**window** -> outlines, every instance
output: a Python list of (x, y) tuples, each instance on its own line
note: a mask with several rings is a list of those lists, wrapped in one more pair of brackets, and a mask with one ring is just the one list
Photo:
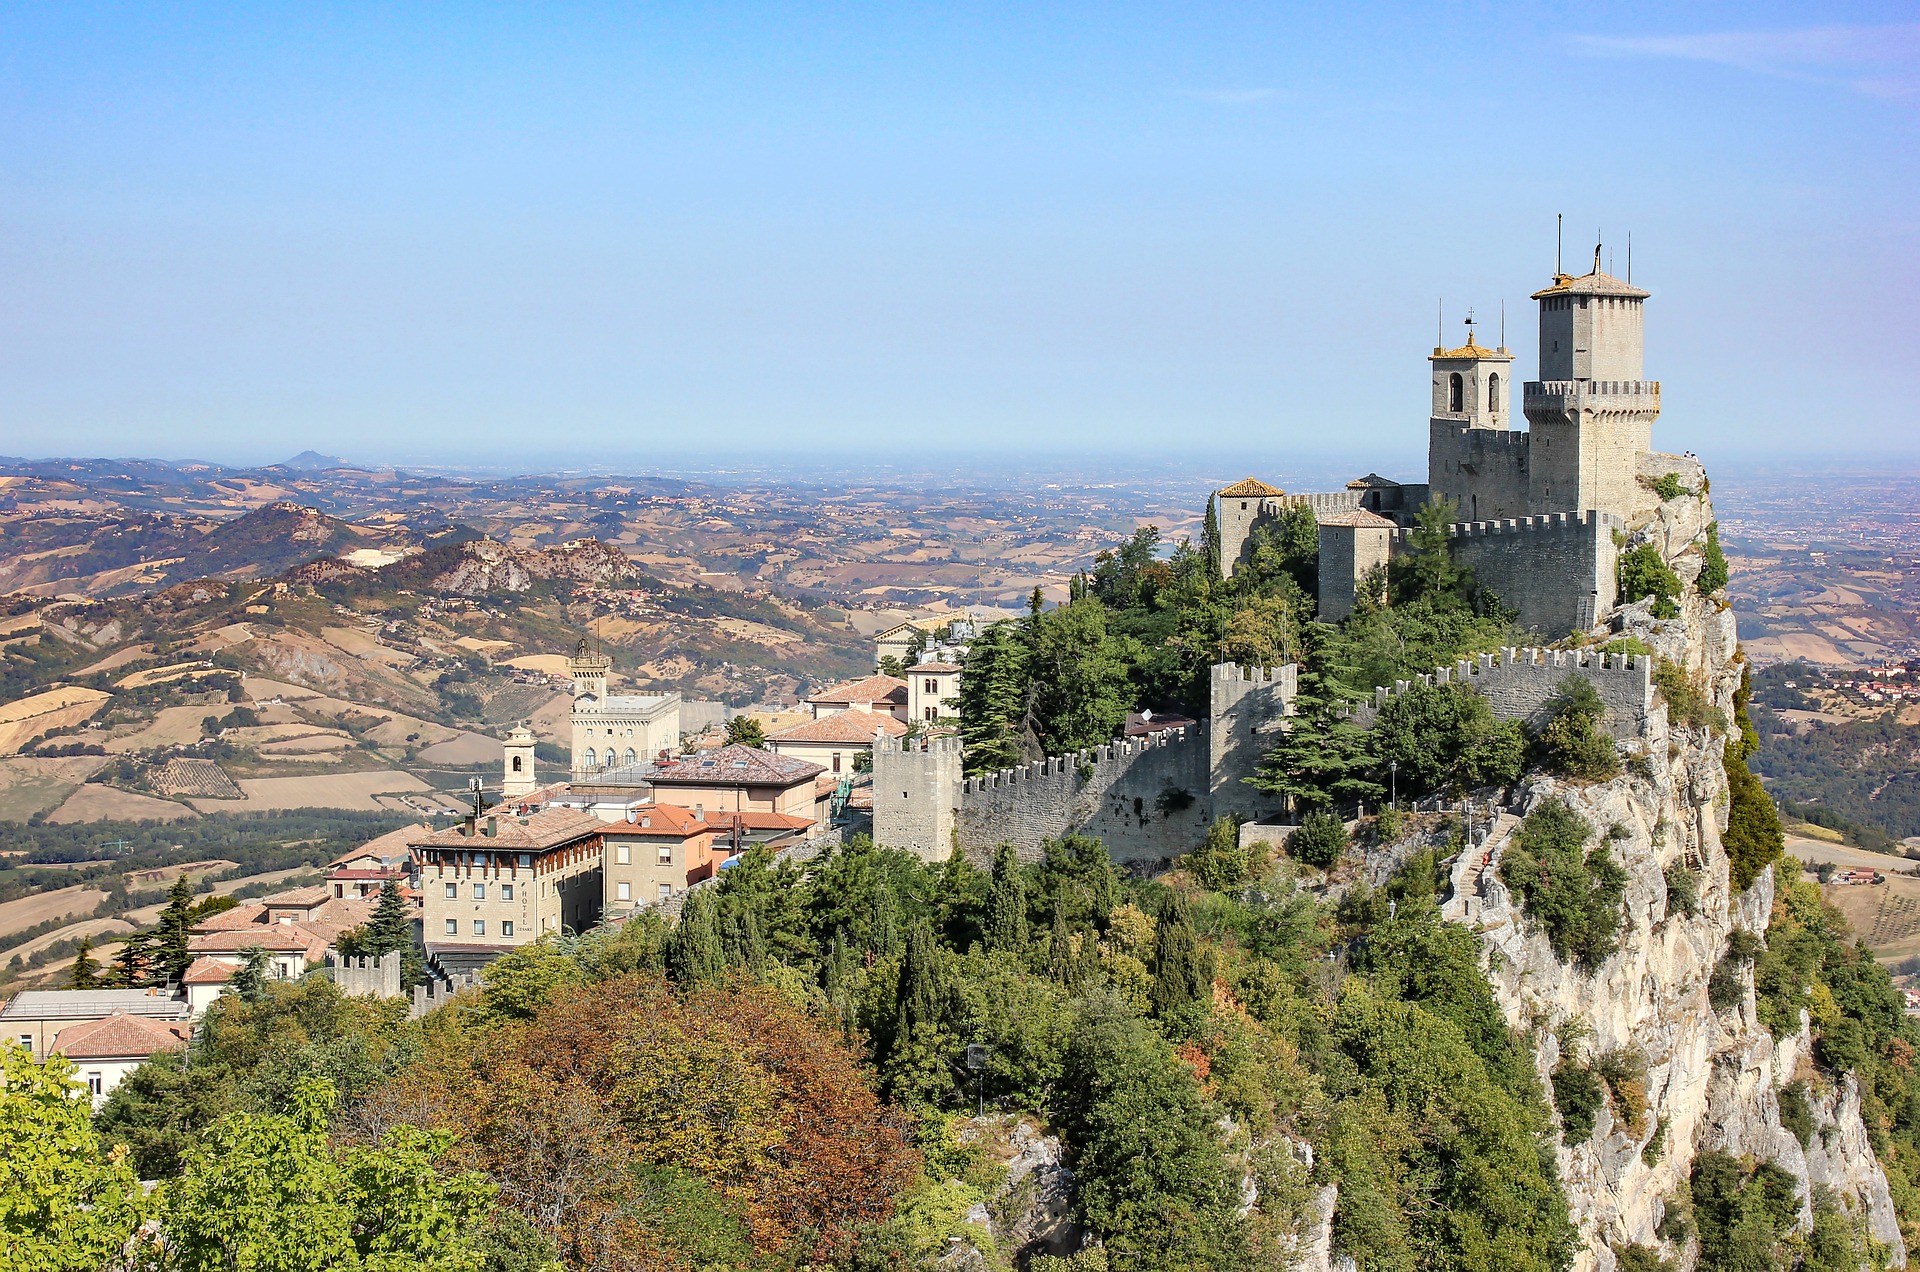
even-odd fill
[(451, 936), (458, 935), (458, 920), (450, 918), (445, 920), (445, 934)]
[(33, 1047), (34, 1035), (31, 1033), (24, 1033), (19, 1036), (19, 1040), (22, 1046), (30, 1049)]
[(477, 919), (473, 921), (473, 934), (477, 936), (485, 936), (485, 919)]
[(622, 881), (616, 884), (616, 900), (623, 901), (631, 901), (631, 886), (629, 882)]
[(503, 884), (501, 887), (501, 898), (503, 901), (510, 902), (514, 900), (514, 885), (510, 884)]
[(597, 750), (592, 747), (587, 747), (585, 754), (585, 765), (589, 768), (597, 767)]
[(486, 894), (486, 885), (483, 883), (476, 883), (472, 885), (472, 896), (474, 901), (484, 901)]
[(926, 678), (924, 685), (925, 691), (929, 693), (936, 693), (938, 690), (938, 681), (933, 678)]
[(531, 867), (532, 863), (532, 859), (531, 854), (523, 853), (518, 856), (518, 864), (522, 867)]
[(523, 771), (523, 760), (521, 756), (516, 755), (511, 758), (511, 771), (515, 773), (519, 773)]
[(87, 1086), (90, 1094), (97, 1097), (103, 1094), (104, 1088), (104, 1082), (102, 1073), (97, 1071), (89, 1071), (86, 1075)]
[(936, 707), (928, 706), (923, 708), (924, 720), (931, 721), (936, 718)]
[(1464, 411), (1464, 380), (1462, 375), (1456, 372), (1449, 376), (1449, 411), (1456, 413)]
[(658, 896), (660, 900), (667, 900), (671, 895), (672, 890), (670, 884), (664, 883), (658, 884)]
[(444, 885), (445, 900), (453, 900), (457, 899), (457, 893), (458, 885), (455, 883), (448, 883)]
[(841, 753), (833, 753), (831, 759), (831, 772), (838, 773), (841, 771), (842, 757)]
[(673, 851), (671, 845), (662, 844), (657, 849), (657, 865), (671, 865), (673, 861)]
[(625, 764), (629, 766), (635, 765), (637, 761), (637, 756), (636, 751), (630, 747), (625, 750), (623, 759)]
[(615, 865), (631, 865), (631, 846), (626, 844), (618, 844), (615, 849)]
[(1498, 373), (1489, 374), (1488, 385), (1488, 412), (1498, 412), (1500, 408), (1500, 383)]
[(512, 937), (514, 934), (514, 922), (509, 920), (501, 923), (501, 935), (504, 937)]

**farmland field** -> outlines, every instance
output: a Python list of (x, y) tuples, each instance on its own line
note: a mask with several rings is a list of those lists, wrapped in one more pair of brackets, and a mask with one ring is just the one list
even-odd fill
[(259, 811), (307, 808), (382, 809), (373, 797), (379, 794), (428, 791), (431, 787), (413, 775), (393, 769), (321, 775), (241, 779), (238, 784), (246, 795), (245, 801), (192, 800), (193, 806), (202, 812), (227, 811)]
[(47, 817), (48, 822), (55, 824), (72, 824), (111, 820), (123, 821), (174, 820), (194, 817), (193, 810), (172, 801), (96, 784), (87, 784), (79, 787)]
[(68, 686), (37, 694), (0, 706), (0, 754), (14, 754), (26, 743), (52, 729), (76, 725), (90, 718), (111, 695), (99, 690), (75, 686)]
[(19, 931), (62, 917), (89, 915), (108, 894), (99, 889), (83, 885), (76, 885), (0, 903), (0, 936)]
[(34, 814), (55, 808), (70, 795), (77, 786), (100, 769), (107, 762), (99, 757), (38, 758), (17, 756), (0, 758), (0, 821), (25, 821)]

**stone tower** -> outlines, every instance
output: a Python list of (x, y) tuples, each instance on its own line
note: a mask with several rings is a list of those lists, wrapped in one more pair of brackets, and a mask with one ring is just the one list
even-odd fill
[(573, 681), (575, 699), (592, 698), (595, 704), (604, 702), (607, 697), (607, 689), (612, 660), (605, 654), (592, 652), (588, 642), (583, 639), (578, 645), (575, 652), (568, 660), (568, 672)]
[(535, 770), (535, 738), (525, 726), (519, 726), (511, 732), (504, 743), (502, 796), (509, 800), (530, 794), (536, 787)]
[(1430, 418), (1429, 484), (1432, 498), (1450, 500), (1457, 505), (1456, 518), (1467, 521), (1528, 515), (1527, 439), (1509, 428), (1514, 387), (1513, 358), (1504, 345), (1497, 348), (1480, 347), (1470, 326), (1465, 344), (1452, 350), (1437, 345), (1430, 356), (1432, 399)]
[(1578, 512), (1591, 509), (1626, 516), (1647, 501), (1638, 484), (1640, 456), (1651, 451), (1651, 429), (1660, 411), (1660, 384), (1643, 379), (1643, 306), (1650, 293), (1602, 272), (1598, 247), (1592, 271), (1580, 278), (1557, 273), (1551, 286), (1532, 295), (1539, 303), (1540, 379), (1524, 386), (1524, 411), (1530, 427), (1529, 503), (1532, 513)]

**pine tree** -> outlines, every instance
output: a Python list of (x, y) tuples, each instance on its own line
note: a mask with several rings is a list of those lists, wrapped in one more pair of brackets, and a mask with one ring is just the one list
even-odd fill
[(1028, 904), (1022, 871), (1012, 845), (1002, 844), (996, 850), (989, 893), (985, 938), (987, 949), (994, 950), (1024, 951), (1028, 942)]
[(365, 946), (368, 954), (376, 958), (397, 950), (404, 951), (412, 949), (412, 911), (396, 880), (389, 879), (383, 885), (375, 911), (365, 930)]
[(124, 938), (116, 960), (117, 967), (112, 981), (117, 987), (136, 988), (149, 986), (153, 968), (153, 935), (145, 932), (134, 932)]
[(1151, 971), (1155, 979), (1149, 998), (1155, 1014), (1162, 1015), (1194, 1002), (1209, 999), (1211, 995), (1211, 961), (1199, 947), (1184, 898), (1175, 894), (1160, 916)]
[(188, 944), (194, 919), (192, 892), (183, 874), (175, 880), (169, 891), (169, 899), (160, 916), (154, 936), (154, 975), (163, 983), (177, 983), (191, 961)]
[(230, 981), (231, 989), (244, 1001), (256, 1001), (264, 996), (271, 973), (269, 952), (260, 946), (250, 946), (242, 949), (243, 965), (234, 974)]
[(1030, 644), (1011, 624), (997, 624), (982, 631), (970, 646), (960, 692), (961, 734), (966, 772), (971, 775), (1012, 767), (1038, 757), (1038, 746), (1026, 727), (1032, 691)]
[(90, 989), (98, 987), (100, 976), (99, 966), (93, 955), (93, 943), (91, 937), (83, 937), (76, 953), (75, 959), (69, 975), (69, 987), (76, 989)]
[(725, 736), (727, 744), (745, 746), (764, 749), (766, 741), (764, 727), (757, 718), (740, 714), (727, 722)]
[(668, 974), (680, 987), (687, 988), (717, 978), (724, 969), (718, 928), (717, 899), (711, 889), (701, 888), (693, 891), (688, 895), (679, 920), (668, 940), (666, 953)]

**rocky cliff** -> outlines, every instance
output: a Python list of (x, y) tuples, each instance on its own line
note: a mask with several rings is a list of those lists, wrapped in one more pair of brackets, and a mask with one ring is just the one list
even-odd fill
[[(1775, 1163), (1800, 1182), (1803, 1223), (1810, 1223), (1813, 1185), (1825, 1186), (1904, 1265), (1904, 1249), (1884, 1174), (1869, 1145), (1852, 1078), (1816, 1086), (1810, 1103), (1817, 1128), (1807, 1147), (1781, 1124), (1780, 1089), (1810, 1071), (1808, 1035), (1776, 1039), (1756, 1020), (1750, 961), (1731, 960), (1746, 980), (1737, 1004), (1716, 1011), (1707, 986), (1737, 931), (1763, 936), (1773, 906), (1772, 870), (1736, 895), (1722, 841), (1729, 805), (1724, 728), (1706, 716), (1731, 721), (1742, 670), (1732, 610), (1695, 589), (1712, 508), (1698, 467), (1680, 474), (1693, 491), (1664, 503), (1633, 528), (1623, 550), (1653, 543), (1684, 583), (1678, 618), (1656, 620), (1649, 600), (1618, 609), (1594, 637), (1634, 637), (1686, 672), (1714, 709), (1689, 722), (1663, 694), (1640, 737), (1629, 740), (1626, 770), (1613, 781), (1582, 786), (1536, 775), (1527, 779), (1471, 855), (1486, 863), (1448, 903), (1449, 917), (1472, 924), (1483, 942), (1486, 970), (1511, 1024), (1540, 1038), (1537, 1064), (1544, 1084), (1560, 1061), (1563, 1037), (1592, 1059), (1611, 1056), (1645, 1059), (1645, 1114), (1628, 1123), (1603, 1103), (1592, 1138), (1560, 1153), (1560, 1172), (1586, 1247), (1575, 1268), (1611, 1272), (1614, 1246), (1644, 1244), (1689, 1267), (1698, 1255), (1684, 1232), (1677, 1243), (1662, 1238), (1662, 1218), (1697, 1153), (1713, 1150)], [(1500, 880), (1499, 865), (1521, 815), (1559, 797), (1610, 840), (1611, 856), (1626, 872), (1625, 922), (1617, 951), (1595, 968), (1563, 962)], [(1691, 909), (1669, 894), (1668, 871), (1686, 871), (1697, 881), (1698, 903)]]

